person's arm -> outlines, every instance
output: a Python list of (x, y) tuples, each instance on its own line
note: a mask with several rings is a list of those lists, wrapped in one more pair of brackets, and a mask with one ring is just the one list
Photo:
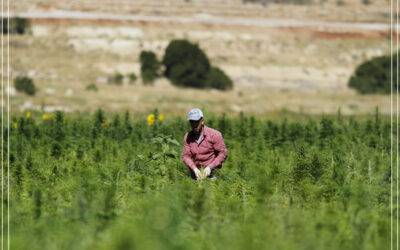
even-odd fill
[(224, 162), (227, 157), (227, 150), (223, 140), (222, 134), (218, 132), (218, 133), (214, 135), (214, 150), (218, 152), (218, 156), (214, 159), (214, 161), (208, 166), (212, 169), (220, 165)]
[(190, 147), (188, 143), (187, 144), (187, 139), (188, 133), (187, 133), (184, 138), (183, 149), (182, 155), (182, 159), (186, 166), (188, 166), (191, 170), (195, 171), (193, 170), (197, 169), (197, 168), (193, 161), (192, 156), (190, 149)]

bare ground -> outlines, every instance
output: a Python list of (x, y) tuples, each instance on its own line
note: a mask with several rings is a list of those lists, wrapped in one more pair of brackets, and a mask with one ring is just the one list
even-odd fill
[[(390, 113), (390, 97), (379, 95), (362, 96), (347, 88), (347, 81), (356, 66), (368, 58), (389, 53), (390, 49), (389, 33), (384, 30), (366, 30), (348, 27), (270, 27), (227, 24), (169, 22), (52, 19), (33, 19), (32, 24), (32, 35), (10, 36), (12, 76), (27, 74), (34, 78), (39, 91), (35, 98), (16, 93), (11, 99), (13, 110), (64, 108), (66, 111), (103, 109), (115, 111), (129, 110), (134, 112), (145, 113), (157, 108), (164, 114), (182, 114), (194, 105), (218, 113), (236, 113), (242, 111), (246, 113), (261, 114), (282, 110), (304, 113), (336, 113), (339, 107), (344, 114), (371, 113), (377, 105), (383, 113)], [(169, 40), (179, 38), (185, 38), (197, 43), (205, 50), (213, 64), (222, 67), (235, 82), (234, 90), (227, 92), (207, 90), (180, 89), (171, 85), (167, 79), (161, 78), (152, 86), (143, 86), (139, 80), (133, 86), (125, 82), (122, 86), (108, 85), (105, 78), (118, 72), (126, 74), (133, 72), (139, 75), (138, 54), (143, 50), (153, 50), (161, 59)], [(239, 7), (238, 3), (227, 10), (217, 1), (212, 8), (200, 8), (197, 2), (185, 7), (182, 3), (163, 5), (155, 0), (146, 2), (135, 1), (133, 5), (125, 6), (123, 1), (119, 2), (122, 14), (131, 13), (129, 9), (135, 8), (139, 14), (151, 14), (150, 10), (156, 6), (163, 10), (161, 16), (178, 16), (177, 9), (181, 10), (180, 16), (189, 16), (195, 13), (203, 13), (202, 18), (208, 18), (205, 10), (214, 10), (210, 15), (229, 16), (236, 10), (235, 18), (264, 18), (264, 14), (268, 12), (252, 6)], [(49, 1), (31, 2), (26, 6), (34, 6), (33, 10), (60, 9), (61, 2)], [(363, 7), (360, 21), (379, 22), (379, 18), (369, 14), (383, 8)], [(88, 0), (79, 9), (73, 4), (64, 9), (71, 10), (113, 12), (99, 8), (87, 10)], [(286, 17), (291, 10), (299, 15), (306, 6), (292, 6), (278, 17)], [(294, 20), (310, 20), (315, 6), (311, 6), (310, 12)], [(86, 91), (86, 86), (91, 83), (97, 84), (99, 92)], [(335, 22), (349, 21), (346, 14), (336, 16)], [(335, 13), (338, 7), (328, 2), (327, 6)], [(325, 15), (313, 21), (332, 21)], [(21, 3), (17, 9), (22, 12), (29, 10)], [(268, 11), (281, 6), (268, 6)], [(112, 4), (107, 1), (102, 1), (106, 7)], [(350, 11), (350, 5), (341, 12)]]

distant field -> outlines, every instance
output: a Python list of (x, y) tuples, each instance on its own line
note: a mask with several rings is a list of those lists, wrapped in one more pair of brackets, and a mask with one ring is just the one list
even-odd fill
[[(55, 10), (112, 13), (138, 15), (163, 16), (187, 16), (196, 15), (206, 18), (211, 16), (232, 17), (244, 17), (281, 19), (308, 20), (358, 22), (388, 22), (390, 6), (390, 1), (384, 0), (373, 0), (369, 1), (357, 0), (317, 0), (307, 1), (312, 4), (299, 5), (291, 4), (275, 4), (271, 2), (267, 5), (248, 3), (244, 5), (242, 0), (134, 0), (77, 0), (65, 2), (66, 1), (44, 0), (22, 0), (20, 1), (11, 1), (11, 5), (10, 9), (14, 12), (41, 11), (53, 11)], [(363, 2), (368, 2), (368, 4), (363, 4)]]
[[(389, 33), (385, 30), (368, 30), (351, 27), (351, 22), (374, 22), (389, 23), (376, 17), (388, 7), (383, 1), (375, 1), (369, 5), (344, 1), (344, 5), (338, 6), (335, 1), (327, 1), (322, 5), (282, 5), (272, 4), (265, 7), (250, 4), (242, 5), (241, 1), (231, 1), (228, 9), (221, 1), (195, 1), (188, 3), (181, 1), (128, 1), (100, 1), (97, 5), (92, 1), (60, 2), (56, 1), (34, 1), (14, 3), (13, 12), (46, 11), (80, 11), (151, 16), (156, 17), (193, 17), (197, 20), (214, 18), (246, 20), (259, 19), (296, 22), (349, 22), (349, 26), (340, 27), (272, 27), (192, 22), (87, 20), (83, 19), (32, 19), (31, 35), (11, 36), (11, 73), (13, 78), (24, 73), (33, 78), (39, 90), (35, 98), (16, 93), (11, 98), (12, 110), (36, 109), (74, 111), (93, 111), (99, 108), (115, 112), (131, 111), (145, 113), (159, 107), (163, 112), (171, 114), (182, 114), (192, 107), (196, 106), (212, 110), (218, 113), (230, 113), (237, 114), (242, 111), (249, 114), (263, 114), (286, 111), (309, 114), (336, 113), (340, 107), (343, 114), (368, 114), (378, 106), (382, 113), (390, 113), (390, 97), (375, 95), (362, 96), (347, 88), (347, 82), (356, 66), (367, 59), (389, 53), (390, 49)], [(227, 93), (207, 90), (180, 89), (172, 86), (166, 78), (160, 78), (152, 88), (141, 84), (138, 56), (142, 50), (153, 50), (160, 60), (170, 40), (183, 38), (195, 42), (205, 51), (213, 64), (222, 68), (234, 80), (234, 90)], [(134, 72), (140, 78), (134, 85), (124, 82), (123, 86), (108, 85), (106, 79), (118, 73), (125, 75)], [(86, 91), (88, 84), (96, 84), (98, 92)]]
[[(11, 36), (11, 58), (12, 76), (27, 74), (33, 78), (39, 90), (35, 98), (17, 94), (11, 98), (12, 106), (16, 111), (28, 108), (38, 109), (45, 107), (49, 109), (61, 108), (66, 111), (83, 110), (94, 110), (100, 107), (111, 111), (128, 110), (136, 112), (147, 112), (157, 106), (165, 112), (176, 114), (184, 112), (193, 105), (212, 109), (218, 112), (243, 112), (257, 114), (285, 109), (297, 112), (312, 113), (336, 113), (340, 106), (343, 113), (352, 114), (373, 112), (375, 106), (379, 106), (382, 112), (388, 113), (390, 100), (389, 96), (359, 96), (346, 87), (347, 81), (357, 64), (368, 58), (386, 53), (389, 43), (384, 39), (329, 39), (306, 37), (293, 38), (293, 31), (286, 35), (285, 30), (273, 29), (266, 33), (257, 33), (262, 30), (248, 30), (240, 29), (219, 31), (217, 27), (206, 30), (200, 27), (191, 32), (187, 26), (179, 26), (170, 31), (162, 27), (137, 25), (109, 26), (92, 26), (88, 24), (32, 24), (33, 35)], [(212, 62), (225, 70), (232, 78), (236, 86), (231, 92), (201, 91), (172, 87), (167, 79), (161, 79), (156, 82), (154, 87), (142, 86), (140, 79), (133, 85), (126, 83), (121, 86), (107, 85), (107, 78), (119, 72), (125, 75), (133, 72), (140, 77), (138, 57), (141, 50), (149, 49), (155, 51), (160, 60), (169, 41), (174, 38), (186, 38), (199, 43), (209, 56)], [(98, 92), (87, 91), (86, 86), (92, 83), (97, 84)]]

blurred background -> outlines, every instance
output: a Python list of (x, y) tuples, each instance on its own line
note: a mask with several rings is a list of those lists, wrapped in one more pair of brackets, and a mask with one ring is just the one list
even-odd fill
[[(31, 110), (78, 112), (88, 112), (101, 108), (107, 111), (145, 113), (157, 109), (164, 114), (181, 115), (194, 106), (218, 113), (237, 114), (241, 112), (257, 115), (284, 112), (311, 114), (334, 114), (340, 109), (343, 114), (371, 114), (378, 106), (381, 113), (390, 113), (390, 83), (388, 79), (390, 61), (390, 1), (384, 0), (96, 0), (64, 1), (46, 0), (12, 1), (10, 8), (12, 18), (9, 30), (2, 31), (10, 34), (10, 61), (11, 81), (10, 99), (12, 112)], [(170, 44), (170, 60), (178, 62), (168, 64), (166, 49)], [(181, 41), (174, 48), (170, 43), (177, 38)], [(195, 71), (204, 64), (209, 65), (201, 72)], [(196, 87), (189, 84), (198, 80)], [(182, 80), (189, 73), (189, 78)]]

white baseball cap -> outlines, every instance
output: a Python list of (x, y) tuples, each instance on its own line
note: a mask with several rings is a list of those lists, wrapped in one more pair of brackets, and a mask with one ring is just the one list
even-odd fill
[(194, 108), (189, 111), (187, 120), (194, 120), (196, 121), (202, 118), (203, 116), (203, 114), (201, 110), (197, 108)]

